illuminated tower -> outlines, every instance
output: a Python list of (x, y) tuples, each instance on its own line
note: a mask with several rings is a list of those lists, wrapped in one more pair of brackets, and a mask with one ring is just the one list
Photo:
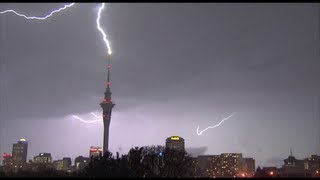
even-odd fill
[(110, 56), (106, 56), (108, 57), (107, 75), (106, 90), (104, 94), (104, 98), (102, 102), (100, 104), (103, 110), (103, 122), (104, 126), (103, 145), (103, 154), (107, 151), (108, 151), (109, 133), (109, 129), (111, 118), (111, 116), (112, 110), (115, 104), (112, 102), (111, 95), (112, 94), (110, 90), (110, 71), (111, 67), (110, 60)]

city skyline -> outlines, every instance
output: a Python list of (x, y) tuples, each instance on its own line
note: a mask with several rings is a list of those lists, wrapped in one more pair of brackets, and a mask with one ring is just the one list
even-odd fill
[[(173, 135), (184, 137), (187, 148), (193, 148), (203, 154), (219, 154), (223, 152), (237, 152), (256, 159), (256, 166), (281, 163), (288, 155), (291, 147), (294, 155), (298, 158), (320, 153), (319, 100), (319, 24), (319, 4), (235, 4), (108, 4), (102, 18), (113, 48), (112, 63), (112, 85), (113, 99), (118, 105), (114, 107), (110, 129), (110, 148), (112, 152), (121, 151), (125, 153), (133, 146), (164, 144), (163, 139)], [(91, 124), (84, 124), (69, 116), (75, 114), (87, 119), (92, 118), (90, 111), (102, 115), (99, 105), (104, 91), (106, 52), (95, 26), (96, 4), (77, 4), (69, 12), (64, 12), (45, 22), (28, 22), (12, 15), (0, 16), (1, 32), (1, 119), (1, 148), (4, 153), (10, 150), (11, 143), (22, 137), (30, 140), (28, 155), (32, 157), (41, 152), (50, 152), (54, 158), (85, 156), (88, 148), (93, 145), (102, 146), (103, 123)], [(0, 11), (12, 8), (31, 14), (40, 15), (62, 4), (0, 4)], [(198, 125), (203, 129), (219, 122), (219, 118), (227, 116), (236, 111), (235, 117), (223, 123), (220, 127), (208, 130), (200, 136), (195, 133)]]

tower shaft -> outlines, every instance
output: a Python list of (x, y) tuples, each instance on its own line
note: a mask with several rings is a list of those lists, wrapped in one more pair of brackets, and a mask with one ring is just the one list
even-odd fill
[(109, 145), (108, 147), (109, 141), (109, 130), (111, 119), (112, 110), (115, 104), (112, 102), (110, 86), (110, 70), (111, 68), (110, 57), (108, 54), (108, 63), (107, 68), (108, 68), (107, 72), (107, 76), (106, 89), (104, 94), (104, 98), (100, 105), (103, 110), (103, 122), (104, 126), (103, 141), (103, 154), (108, 151)]

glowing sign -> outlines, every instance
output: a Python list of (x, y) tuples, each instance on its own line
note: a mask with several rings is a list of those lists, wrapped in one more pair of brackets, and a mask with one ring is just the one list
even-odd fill
[(178, 136), (173, 136), (172, 135), (171, 140), (179, 140), (181, 138)]

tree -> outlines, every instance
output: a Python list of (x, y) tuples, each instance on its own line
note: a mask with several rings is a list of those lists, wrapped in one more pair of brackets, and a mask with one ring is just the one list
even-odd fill
[(129, 164), (132, 171), (135, 177), (195, 177), (194, 170), (194, 165), (190, 156), (184, 151), (177, 150), (173, 149), (166, 149), (161, 146), (146, 146), (141, 148), (135, 147), (137, 148), (132, 148), (129, 152)]
[(161, 146), (147, 146), (143, 147), (137, 147), (130, 149), (128, 155), (123, 155), (120, 157), (118, 152), (115, 158), (112, 155), (112, 153), (108, 152), (101, 157), (91, 159), (90, 163), (84, 170), (73, 173), (73, 176), (77, 176), (79, 177), (83, 176), (90, 177), (195, 177), (194, 170), (194, 165), (191, 158), (185, 151), (181, 151), (172, 149), (166, 149)]
[(131, 174), (130, 173), (128, 165), (127, 158), (124, 154), (120, 159), (118, 152), (116, 158), (112, 157), (112, 153), (108, 152), (107, 152), (101, 157), (92, 158), (88, 166), (81, 172), (75, 175), (81, 176), (96, 177), (127, 177)]
[(161, 175), (161, 177), (175, 177), (179, 178), (188, 177), (195, 177), (194, 166), (192, 159), (192, 157), (184, 151), (172, 149), (167, 148), (164, 153), (163, 160), (163, 165), (160, 169)]

